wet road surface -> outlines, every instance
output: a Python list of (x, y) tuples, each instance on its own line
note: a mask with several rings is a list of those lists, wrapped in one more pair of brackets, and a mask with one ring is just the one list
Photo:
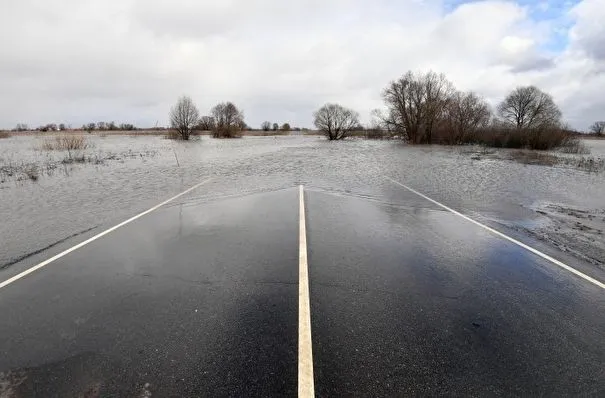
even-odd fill
[[(294, 181), (290, 187), (265, 192), (201, 200), (192, 192), (0, 289), (0, 396), (78, 397), (111, 396), (151, 397), (178, 396), (293, 396), (297, 394), (299, 246), (298, 187)], [(505, 240), (478, 227), (393, 184), (386, 183), (367, 196), (309, 186), (305, 189), (312, 342), (316, 396), (497, 395), (605, 395), (605, 301), (602, 289)]]

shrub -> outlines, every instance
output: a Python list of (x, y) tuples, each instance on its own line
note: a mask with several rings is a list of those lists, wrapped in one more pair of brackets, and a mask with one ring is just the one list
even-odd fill
[(564, 153), (575, 154), (590, 154), (590, 151), (579, 138), (575, 137), (569, 137), (563, 144), (559, 150)]
[(0, 131), (0, 139), (4, 138), (8, 138), (11, 137), (11, 134), (7, 132), (3, 131)]
[(390, 138), (385, 130), (378, 128), (369, 128), (365, 130), (365, 137), (368, 139), (383, 139)]
[(241, 136), (241, 129), (236, 126), (217, 126), (212, 132), (212, 137), (215, 138), (240, 138)]
[(41, 150), (61, 150), (71, 152), (72, 151), (85, 149), (89, 147), (85, 137), (81, 135), (76, 135), (66, 134), (48, 138), (42, 143)]
[(493, 125), (466, 137), (464, 143), (468, 143), (481, 144), (489, 147), (542, 150), (548, 150), (555, 149), (567, 146), (574, 146), (574, 139), (571, 134), (556, 126), (524, 129), (498, 125)]
[(181, 140), (182, 138), (181, 134), (176, 130), (170, 129), (172, 130), (168, 130), (164, 137), (164, 138), (168, 139), (177, 140)]

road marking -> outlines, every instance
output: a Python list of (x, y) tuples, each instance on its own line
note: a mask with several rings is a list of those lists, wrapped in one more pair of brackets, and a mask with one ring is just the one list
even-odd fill
[(385, 177), (392, 182), (427, 200), (444, 209), (492, 233), (517, 245), (537, 255), (562, 268), (570, 272), (603, 289), (605, 289), (605, 284), (550, 256), (509, 236), (475, 220), (417, 191), (389, 177)]
[(116, 230), (121, 227), (130, 223), (145, 215), (150, 213), (195, 189), (211, 181), (213, 178), (209, 178), (176, 195), (169, 199), (147, 210), (124, 221), (90, 238), (56, 255), (22, 272), (0, 283), (0, 289), (36, 271), (74, 251), (108, 234)]
[(299, 303), (298, 368), (298, 397), (314, 397), (314, 388), (313, 367), (310, 310), (309, 285), (308, 273), (306, 231), (304, 196), (304, 189), (302, 184), (299, 188)]

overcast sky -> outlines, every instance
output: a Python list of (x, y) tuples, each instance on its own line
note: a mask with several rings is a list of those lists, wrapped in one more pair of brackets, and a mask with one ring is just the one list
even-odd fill
[(312, 126), (312, 112), (325, 102), (338, 102), (359, 111), (364, 121), (369, 121), (371, 110), (382, 106), (380, 95), (387, 83), (409, 70), (444, 72), (460, 90), (474, 90), (496, 105), (514, 86), (533, 84), (551, 93), (562, 109), (566, 120), (575, 128), (586, 129), (593, 121), (605, 118), (605, 0), (543, 1), (363, 0), (0, 0), (0, 128), (11, 128), (22, 121), (32, 127), (51, 122), (80, 126), (85, 122), (110, 121), (134, 123), (138, 126), (166, 125), (169, 108), (181, 94), (191, 95), (203, 115), (217, 102), (231, 100), (243, 109), (249, 124), (258, 127), (262, 121), (290, 122), (294, 126)]

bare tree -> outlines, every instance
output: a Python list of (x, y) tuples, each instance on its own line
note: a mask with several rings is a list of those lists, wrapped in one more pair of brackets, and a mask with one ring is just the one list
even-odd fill
[(455, 92), (453, 84), (446, 78), (444, 74), (438, 74), (432, 71), (420, 77), (420, 83), (424, 97), (424, 116), (423, 120), (424, 134), (425, 141), (429, 144), (433, 143), (433, 133), (437, 125), (442, 119), (446, 111), (448, 103)]
[(119, 126), (119, 130), (127, 131), (134, 130), (136, 129), (134, 125), (133, 124), (121, 123)]
[(541, 129), (547, 127), (560, 127), (562, 114), (558, 107), (554, 102), (552, 96), (533, 86), (526, 87), (518, 87), (509, 94), (503, 102), (498, 105), (498, 113), (503, 122), (518, 129)]
[(20, 124), (17, 124), (14, 130), (15, 131), (19, 132), (23, 131), (27, 131), (29, 129), (27, 124), (23, 123), (18, 123)]
[(211, 113), (215, 121), (215, 127), (213, 131), (213, 136), (216, 138), (232, 138), (238, 136), (239, 132), (246, 127), (244, 120), (244, 115), (232, 102), (227, 102), (225, 103), (221, 103), (212, 108)]
[(359, 114), (353, 110), (345, 108), (338, 104), (328, 103), (314, 113), (314, 125), (330, 140), (339, 140), (345, 138), (353, 129), (359, 125)]
[(445, 113), (443, 122), (446, 133), (445, 141), (449, 144), (459, 144), (468, 141), (468, 138), (476, 133), (481, 128), (487, 127), (491, 118), (491, 113), (489, 105), (484, 99), (473, 92), (457, 92), (451, 96), (445, 109)]
[(433, 133), (444, 113), (450, 98), (454, 91), (454, 87), (443, 74), (438, 74), (431, 71), (425, 74), (417, 74), (409, 71), (399, 79), (391, 82), (383, 92), (383, 98), (387, 106), (388, 112), (383, 121), (392, 130), (411, 143), (432, 143)]
[(605, 121), (598, 121), (591, 125), (590, 129), (591, 133), (595, 134), (600, 136), (605, 134)]
[(181, 139), (188, 140), (194, 127), (199, 123), (199, 112), (197, 108), (190, 97), (186, 96), (182, 96), (172, 108), (170, 112), (170, 124), (173, 129), (176, 130)]
[(272, 128), (273, 131), (277, 131), (279, 129), (279, 125), (277, 123), (273, 123)]
[(291, 129), (291, 127), (289, 123), (284, 123), (281, 128), (282, 131), (290, 131)]
[(266, 121), (261, 124), (261, 129), (264, 131), (269, 131), (271, 128), (271, 123), (268, 121)]
[(215, 129), (215, 125), (216, 125), (214, 118), (211, 116), (202, 116), (199, 121), (199, 123), (197, 127), (199, 130), (206, 131), (211, 131)]

